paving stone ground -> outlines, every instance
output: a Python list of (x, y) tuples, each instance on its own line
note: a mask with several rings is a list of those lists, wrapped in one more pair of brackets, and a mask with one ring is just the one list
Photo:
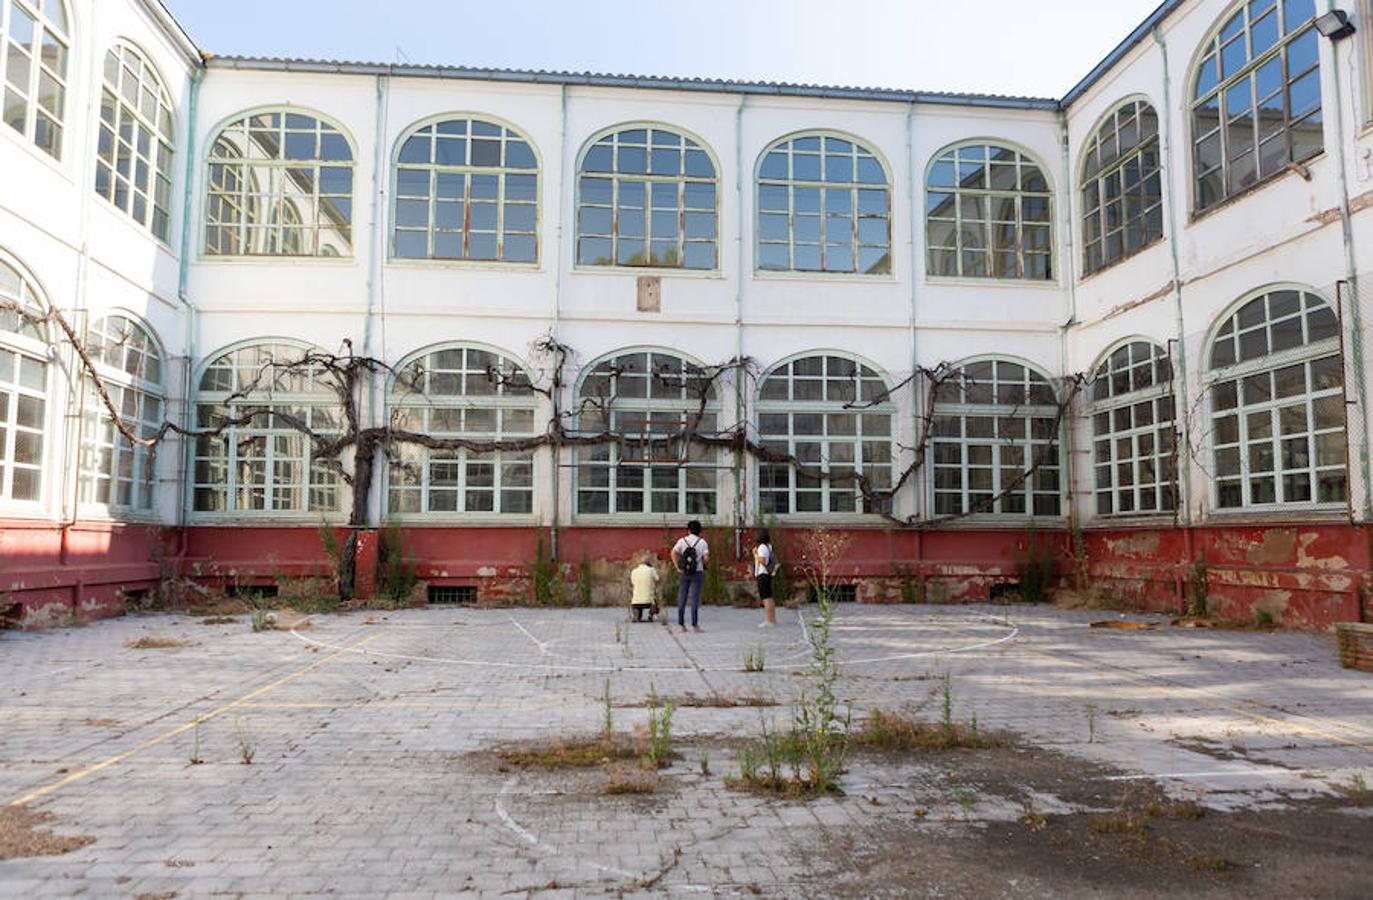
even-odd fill
[[(621, 610), (484, 610), (434, 607), (400, 612), (317, 616), (300, 632), (251, 633), (246, 616), (219, 626), (176, 614), (131, 617), (46, 633), (0, 633), (0, 801), (52, 813), (57, 832), (93, 836), (95, 843), (61, 857), (0, 861), (0, 892), (8, 896), (287, 896), (650, 896), (817, 896), (811, 876), (837, 863), (812, 854), (825, 838), (871, 828), (929, 804), (932, 774), (918, 767), (856, 761), (844, 778), (845, 795), (799, 804), (725, 790), (738, 740), (785, 716), (807, 682), (805, 625), (788, 610), (777, 629), (758, 629), (753, 611), (705, 608), (701, 635), (627, 623)], [(843, 606), (832, 630), (841, 658), (840, 696), (858, 718), (873, 708), (903, 708), (935, 721), (942, 713), (944, 675), (948, 675), (955, 717), (1082, 760), (1084, 777), (1152, 781), (1218, 811), (1337, 794), (1362, 773), (1373, 782), (1373, 676), (1339, 669), (1332, 640), (1322, 635), (1176, 629), (1129, 631), (1088, 628), (1104, 615), (1028, 607)], [(602, 726), (607, 680), (617, 729), (642, 727), (644, 696), (767, 696), (783, 704), (772, 708), (682, 708), (673, 721), (684, 758), (665, 772), (664, 788), (645, 797), (605, 797), (597, 774), (500, 771), (484, 752), (504, 743), (593, 732)], [(932, 817), (964, 827), (1020, 814), (995, 799), (975, 797)], [(138, 650), (127, 644), (147, 634), (180, 638), (185, 647)], [(740, 670), (750, 647), (763, 648), (763, 673)], [(245, 741), (256, 748), (251, 766), (241, 761)]]

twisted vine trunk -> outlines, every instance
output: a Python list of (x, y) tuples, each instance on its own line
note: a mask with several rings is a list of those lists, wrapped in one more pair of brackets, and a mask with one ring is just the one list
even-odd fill
[(348, 521), (349, 533), (341, 549), (338, 578), (339, 598), (343, 601), (352, 600), (356, 594), (357, 564), (359, 533), (367, 525), (367, 515), (371, 484), (375, 474), (375, 451), (381, 441), (381, 435), (369, 430), (359, 434), (356, 446), (352, 478), (352, 505)]

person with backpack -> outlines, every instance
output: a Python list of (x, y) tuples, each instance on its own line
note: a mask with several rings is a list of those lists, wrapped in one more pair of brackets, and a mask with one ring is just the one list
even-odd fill
[(763, 628), (776, 626), (776, 614), (772, 591), (772, 578), (777, 569), (777, 561), (771, 542), (769, 532), (765, 529), (758, 531), (753, 552), (753, 565), (759, 597), (764, 609), (764, 621), (758, 626)]
[(679, 573), (678, 624), (681, 632), (686, 632), (685, 611), (689, 599), (691, 603), (691, 627), (694, 632), (701, 632), (698, 619), (700, 601), (704, 580), (704, 573), (709, 557), (708, 543), (701, 537), (702, 525), (697, 519), (688, 522), (688, 534), (679, 539), (672, 549), (671, 554), (674, 565)]

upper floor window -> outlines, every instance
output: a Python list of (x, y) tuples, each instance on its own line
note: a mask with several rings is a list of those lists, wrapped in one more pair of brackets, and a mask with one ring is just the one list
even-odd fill
[(930, 432), (936, 515), (1004, 514), (1054, 517), (1061, 514), (1059, 423), (1061, 414), (1055, 389), (1046, 376), (1023, 363), (1003, 358), (969, 362), (947, 373), (936, 388)]
[(531, 263), (537, 261), (538, 171), (534, 152), (527, 139), (512, 128), (475, 118), (454, 118), (423, 125), (402, 140), (396, 160), (392, 256), (409, 259), (480, 260)]
[(318, 459), (319, 443), (335, 440), (342, 430), (338, 397), (328, 381), (328, 371), (310, 361), (307, 350), (297, 346), (264, 343), (240, 347), (215, 357), (200, 379), (195, 425), (202, 430), (220, 429), (215, 434), (196, 436), (193, 486), (194, 508), (197, 512), (265, 515), (333, 512), (340, 508), (338, 473)]
[(791, 137), (773, 145), (763, 155), (758, 172), (757, 265), (762, 270), (783, 271), (882, 274), (891, 273), (890, 189), (884, 167), (872, 151), (847, 137), (826, 134)]
[(860, 475), (873, 495), (891, 491), (893, 476), (893, 428), (895, 409), (885, 379), (871, 366), (843, 355), (815, 355), (797, 359), (774, 368), (763, 378), (758, 405), (759, 433), (763, 449), (796, 462), (759, 462), (760, 510), (763, 514), (884, 512), (890, 506), (885, 501), (871, 502), (862, 489)]
[[(528, 373), (515, 360), (487, 349), (457, 346), (434, 350), (400, 367), (391, 398), (391, 426), (399, 431), (419, 433), (438, 440), (493, 442), (530, 438), (536, 434), (536, 398)], [(533, 513), (533, 450), (487, 450), (461, 446), (435, 449), (398, 440), (391, 451), (388, 500), (391, 513), (526, 514)]]
[[(36, 322), (12, 309), (2, 309), (0, 313), (0, 501), (10, 500), (35, 502), (41, 500), (42, 492), (49, 369), (44, 329)], [(38, 314), (41, 304), (34, 286), (14, 267), (0, 259), (0, 300)]]
[(595, 364), (584, 378), (578, 394), (579, 410), (577, 429), (587, 437), (614, 435), (615, 440), (575, 449), (577, 505), (578, 514), (654, 514), (710, 516), (715, 514), (718, 450), (688, 439), (691, 433), (711, 434), (717, 431), (719, 411), (718, 391), (705, 369), (670, 351), (648, 350), (623, 353)]
[(1132, 341), (1114, 348), (1095, 370), (1090, 386), (1089, 414), (1091, 418), (1095, 477), (1096, 511), (1102, 515), (1168, 512), (1175, 507), (1175, 414), (1171, 364), (1163, 348), (1149, 341)]
[(1347, 497), (1346, 422), (1338, 319), (1321, 297), (1294, 288), (1269, 291), (1243, 303), (1222, 325), (1210, 347), (1208, 382), (1210, 397), (1216, 507), (1223, 509), (1310, 504), (1343, 505)]
[(164, 242), (168, 240), (171, 215), (172, 168), (174, 128), (171, 100), (157, 71), (136, 49), (120, 44), (108, 51), (105, 58), (95, 181), (96, 193), (107, 199)]
[(54, 158), (62, 156), (70, 38), (69, 22), (64, 0), (10, 0), (0, 8), (0, 56), (4, 79), (2, 112), (4, 121)]
[(1118, 261), (1129, 257), (1163, 237), (1163, 207), (1161, 162), (1158, 119), (1153, 107), (1144, 100), (1127, 102), (1110, 114), (1088, 144), (1083, 164), (1082, 185), (1084, 272), (1090, 274)]
[(308, 113), (282, 110), (267, 110), (236, 117), (217, 134), (211, 146), (207, 181), (205, 254), (209, 255), (346, 256), (352, 255), (353, 153), (348, 138), (336, 127)]
[(1251, 0), (1238, 5), (1204, 44), (1192, 92), (1192, 137), (1196, 211), (1203, 211), (1296, 163), (1323, 151), (1323, 119), (1314, 0)]
[(715, 270), (718, 266), (718, 183), (715, 165), (706, 150), (693, 139), (663, 127), (641, 126), (615, 131), (596, 140), (586, 150), (579, 168), (577, 190), (577, 264), (583, 266), (626, 266)]
[[(151, 333), (139, 323), (123, 315), (109, 315), (92, 326), (87, 333), (87, 347), (101, 384), (125, 427), (143, 440), (157, 435), (164, 419), (164, 396), (161, 353)], [(150, 448), (132, 443), (119, 430), (96, 389), (95, 379), (88, 377), (83, 415), (80, 463), (80, 502), (145, 512), (153, 508), (155, 489), (155, 458)]]
[(940, 155), (928, 173), (926, 200), (930, 275), (945, 277), (1052, 280), (1052, 202), (1049, 184), (1040, 167), (1019, 150), (1001, 145), (977, 143), (957, 146)]

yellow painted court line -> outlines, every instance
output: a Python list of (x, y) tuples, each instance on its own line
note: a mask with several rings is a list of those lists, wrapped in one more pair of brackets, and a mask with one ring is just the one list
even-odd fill
[(6, 805), (15, 806), (29, 803), (46, 795), (77, 782), (187, 731), (230, 710), (243, 705), (254, 698), (273, 690), (314, 670), (349, 651), (380, 637), (379, 633), (370, 636), (250, 692), (194, 719), (125, 751), (11, 801)]

